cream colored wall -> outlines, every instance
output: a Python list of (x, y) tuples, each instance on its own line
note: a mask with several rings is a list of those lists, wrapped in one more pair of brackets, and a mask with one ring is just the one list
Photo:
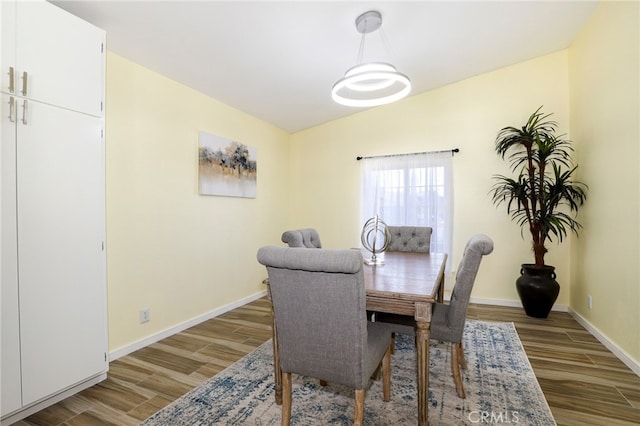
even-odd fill
[[(110, 350), (114, 351), (208, 312), (264, 290), (261, 283), (266, 273), (255, 258), (258, 247), (279, 240), (280, 230), (286, 227), (290, 195), (286, 192), (289, 155), (289, 134), (109, 52), (107, 56), (106, 133), (108, 291)], [(253, 199), (198, 195), (198, 134), (202, 130), (257, 147), (258, 173), (257, 198)], [(149, 307), (151, 322), (139, 325), (139, 309)]]
[[(575, 139), (580, 141), (579, 155), (582, 179), (590, 185), (589, 197), (582, 214), (585, 231), (576, 244), (573, 254), (575, 272), (572, 277), (571, 307), (640, 365), (640, 89), (640, 48), (639, 44), (640, 8), (638, 2), (606, 2), (601, 4), (570, 48), (571, 114), (571, 132)], [(593, 309), (586, 308), (587, 295), (593, 296)]]
[[(640, 208), (638, 79), (638, 3), (602, 4), (570, 49), (484, 74), (383, 107), (372, 109), (291, 135), (111, 53), (107, 57), (107, 222), (110, 348), (111, 352), (260, 291), (264, 270), (254, 261), (257, 247), (278, 241), (283, 229), (313, 225), (320, 231), (325, 248), (352, 247), (359, 245), (359, 164), (354, 157), (460, 148), (454, 159), (454, 248), (451, 254), (456, 266), (466, 239), (475, 232), (487, 233), (495, 240), (495, 252), (484, 260), (473, 295), (479, 299), (517, 301), (514, 281), (521, 263), (533, 261), (528, 238), (522, 240), (519, 228), (509, 220), (503, 208), (497, 209), (490, 202), (491, 175), (508, 172), (508, 166), (493, 153), (493, 141), (498, 130), (507, 125), (521, 125), (538, 106), (543, 105), (576, 144), (580, 171), (590, 187), (589, 198), (580, 218), (585, 227), (579, 239), (571, 238), (560, 246), (551, 243), (546, 262), (556, 266), (562, 289), (556, 305), (569, 305), (635, 359), (640, 359), (639, 230)], [(197, 186), (197, 134), (200, 129), (258, 147), (258, 195), (257, 199), (199, 196)], [(151, 322), (140, 326), (137, 313), (145, 306), (151, 309)], [(587, 310), (583, 304), (587, 294), (594, 296), (593, 310)]]
[[(324, 245), (328, 247), (353, 247), (358, 245), (361, 227), (359, 211), (359, 165), (355, 157), (461, 148), (454, 158), (454, 231), (453, 266), (458, 264), (464, 244), (469, 236), (480, 231), (494, 238), (495, 251), (484, 260), (472, 295), (477, 298), (518, 301), (514, 283), (519, 274), (520, 264), (533, 262), (529, 239), (521, 239), (519, 227), (511, 222), (503, 208), (497, 209), (492, 205), (489, 194), (494, 173), (509, 173), (508, 165), (495, 154), (493, 148), (496, 134), (503, 126), (523, 124), (531, 113), (543, 104), (546, 112), (553, 112), (562, 132), (568, 132), (569, 114), (568, 58), (565, 50), (501, 69), (403, 100), (394, 104), (365, 111), (293, 135), (291, 151), (292, 201), (292, 225), (297, 226), (315, 226), (319, 231)], [(569, 302), (570, 240), (560, 246), (551, 243), (546, 260), (548, 264), (555, 265), (562, 288), (557, 304), (566, 306)]]

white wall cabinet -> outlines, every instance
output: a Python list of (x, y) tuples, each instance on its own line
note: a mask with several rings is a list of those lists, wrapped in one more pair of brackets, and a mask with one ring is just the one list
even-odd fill
[(1, 1), (0, 5), (1, 63), (1, 148), (0, 152), (1, 190), (1, 280), (0, 413), (3, 425), (11, 423), (106, 377), (108, 341), (107, 334), (105, 240), (104, 102), (104, 32), (47, 2)]
[[(0, 90), (42, 102), (97, 116), (103, 116), (104, 80), (104, 31), (45, 1), (19, 1), (3, 0), (0, 4), (2, 29), (1, 56), (3, 68)], [(12, 85), (10, 73), (14, 76)]]

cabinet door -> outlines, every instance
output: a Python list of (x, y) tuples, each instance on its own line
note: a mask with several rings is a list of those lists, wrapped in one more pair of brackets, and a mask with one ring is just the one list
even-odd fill
[[(45, 1), (18, 1), (16, 9), (16, 61), (15, 65), (17, 94), (35, 100), (98, 116), (102, 116), (104, 89), (104, 31)], [(23, 76), (26, 71), (26, 80)]]
[(0, 292), (1, 333), (0, 360), (0, 399), (1, 403), (0, 412), (4, 415), (21, 408), (20, 349), (18, 298), (17, 259), (16, 206), (16, 189), (15, 145), (16, 139), (15, 97), (2, 94), (0, 108), (1, 118), (0, 145), (1, 196), (0, 203), (1, 211), (0, 233), (1, 237), (0, 256), (1, 285)]
[(10, 86), (10, 68), (15, 68), (15, 35), (16, 13), (16, 3), (13, 1), (0, 1), (0, 91), (2, 92), (15, 94), (15, 89), (9, 90)]
[(19, 122), (17, 129), (17, 192), (19, 283), (23, 403), (28, 404), (107, 370), (106, 290), (104, 243), (105, 201), (104, 184), (104, 148), (101, 134), (103, 125), (102, 119), (29, 100), (27, 126)]

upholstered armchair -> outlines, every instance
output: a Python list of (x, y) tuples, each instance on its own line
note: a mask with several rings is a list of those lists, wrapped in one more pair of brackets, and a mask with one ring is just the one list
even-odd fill
[(357, 250), (329, 250), (267, 246), (259, 249), (257, 258), (267, 269), (277, 337), (278, 356), (282, 374), (283, 395), (282, 408), (282, 425), (288, 425), (291, 417), (292, 384), (290, 375), (294, 373), (352, 387), (355, 391), (355, 407), (354, 424), (359, 425), (363, 424), (365, 391), (373, 374), (382, 361), (383, 387), (383, 400), (388, 401), (390, 397), (390, 329), (384, 324), (367, 322), (365, 312), (365, 292), (362, 254)]
[[(454, 287), (448, 304), (436, 303), (433, 308), (430, 330), (430, 338), (435, 340), (451, 342), (451, 366), (457, 393), (460, 398), (466, 398), (461, 376), (461, 369), (467, 369), (462, 344), (462, 338), (470, 296), (482, 258), (492, 252), (494, 245), (492, 240), (487, 235), (477, 234), (469, 239), (464, 249), (462, 258), (458, 267)], [(375, 322), (391, 323), (393, 332), (408, 334), (414, 334), (416, 325), (413, 317), (383, 313), (376, 313)]]
[(413, 252), (419, 252), (428, 253), (430, 250), (430, 243), (432, 231), (432, 227), (402, 226), (386, 226), (390, 234), (390, 243), (387, 250), (390, 251)]
[(306, 229), (292, 230), (286, 231), (281, 235), (282, 242), (286, 243), (290, 247), (322, 248), (320, 238), (318, 233), (316, 229), (310, 228)]

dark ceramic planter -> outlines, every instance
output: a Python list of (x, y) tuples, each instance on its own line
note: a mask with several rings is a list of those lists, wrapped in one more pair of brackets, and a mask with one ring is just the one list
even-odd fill
[(540, 268), (533, 264), (522, 264), (521, 273), (520, 277), (516, 281), (516, 287), (523, 306), (527, 315), (536, 318), (547, 318), (548, 315), (559, 294), (560, 287), (556, 280), (555, 267), (546, 265)]

